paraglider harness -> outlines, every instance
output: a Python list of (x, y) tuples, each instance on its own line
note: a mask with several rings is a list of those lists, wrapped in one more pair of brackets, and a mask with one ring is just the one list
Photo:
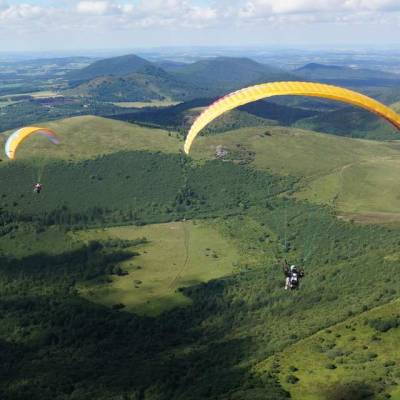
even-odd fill
[(33, 187), (34, 194), (35, 193), (40, 194), (41, 190), (43, 189), (43, 185), (40, 183), (36, 183)]
[(294, 265), (289, 266), (286, 259), (282, 265), (284, 274), (286, 278), (285, 287), (286, 290), (297, 290), (299, 287), (300, 279), (304, 277), (304, 271), (301, 269), (299, 269)]

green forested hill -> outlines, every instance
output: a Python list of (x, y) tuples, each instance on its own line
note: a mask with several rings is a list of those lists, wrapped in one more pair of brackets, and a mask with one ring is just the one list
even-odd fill
[(70, 88), (62, 92), (66, 95), (71, 96), (81, 96), (108, 102), (141, 101), (157, 100), (161, 99), (170, 98), (176, 100), (189, 99), (195, 97), (200, 97), (208, 93), (201, 87), (194, 86), (190, 81), (182, 81), (177, 79), (172, 75), (153, 63), (135, 55), (127, 55), (97, 61), (80, 70), (73, 71), (66, 76), (70, 83)]
[(71, 72), (68, 76), (71, 88), (64, 93), (70, 95), (92, 97), (104, 101), (143, 101), (164, 98), (170, 98), (174, 100), (189, 100), (204, 97), (212, 97), (221, 96), (229, 91), (253, 84), (278, 80), (292, 80), (296, 78), (293, 74), (244, 58), (238, 58), (218, 57), (180, 66), (179, 68), (167, 72), (159, 66), (134, 55), (130, 55), (97, 61), (81, 70)]
[(112, 76), (104, 76), (95, 78), (62, 92), (69, 96), (78, 96), (95, 99), (106, 102), (133, 102), (166, 99), (171, 99), (181, 101), (206, 96), (215, 95), (216, 92), (208, 89), (194, 87), (191, 83), (180, 81), (160, 69), (155, 68), (118, 77)]
[[(26, 145), (19, 148), (18, 158), (22, 160), (36, 157), (53, 158), (67, 160), (88, 159), (104, 154), (108, 154), (124, 150), (139, 150), (162, 151), (166, 153), (176, 153), (181, 142), (177, 139), (176, 134), (172, 134), (165, 130), (150, 128), (145, 127), (95, 116), (84, 116), (63, 119), (46, 123), (45, 126), (57, 132), (61, 139), (61, 145), (53, 146), (40, 137), (30, 138)], [(5, 143), (8, 132), (0, 137), (1, 143)]]
[[(355, 399), (361, 394), (376, 400), (398, 395), (397, 353), (388, 349), (397, 342), (398, 316), (395, 310), (399, 293), (399, 227), (396, 221), (400, 209), (397, 179), (399, 143), (355, 139), (266, 124), (263, 118), (257, 126), (221, 132), (238, 120), (248, 124), (250, 116), (242, 111), (226, 116), (211, 134), (198, 137), (190, 158), (179, 152), (184, 142), (176, 133), (93, 116), (65, 119), (45, 124), (59, 132), (63, 144), (54, 148), (40, 137), (25, 142), (16, 162), (0, 163), (0, 398), (7, 400), (52, 400), (57, 399), (212, 400)], [(284, 292), (280, 259), (303, 266), (306, 273), (299, 292)], [(364, 213), (385, 214), (390, 225), (368, 224)], [(31, 192), (32, 183), (41, 178), (45, 188), (39, 196)], [(218, 144), (229, 151), (225, 160), (214, 160)], [(356, 212), (363, 224), (351, 222)]]
[(371, 84), (373, 81), (377, 86), (383, 83), (395, 85), (400, 83), (400, 75), (381, 71), (367, 69), (353, 68), (344, 66), (328, 65), (315, 63), (311, 63), (296, 69), (294, 73), (308, 80), (330, 82), (349, 82), (354, 81), (355, 83), (360, 82)]
[(258, 63), (250, 59), (246, 58), (217, 57), (203, 60), (181, 67), (174, 75), (192, 83), (198, 86), (223, 89), (227, 91), (241, 88), (252, 84), (261, 83), (269, 81), (294, 80), (296, 77), (292, 74), (274, 67)]
[[(1, 302), (2, 374), (0, 380), (0, 390), (4, 399), (21, 398), (29, 392), (32, 399), (47, 399), (63, 396), (106, 399), (124, 394), (136, 399), (145, 394), (149, 399), (168, 399), (176, 397), (193, 400), (204, 397), (223, 399), (228, 396), (240, 399), (287, 399), (292, 388), (279, 380), (276, 367), (258, 369), (260, 362), (290, 345), (348, 317), (396, 298), (398, 291), (395, 245), (398, 239), (398, 229), (356, 226), (338, 221), (327, 210), (271, 197), (267, 202), (261, 198), (235, 217), (214, 220), (214, 227), (236, 245), (244, 260), (235, 265), (236, 272), (229, 277), (205, 283), (193, 283), (182, 292), (191, 299), (191, 305), (151, 318), (124, 312), (123, 296), (114, 295), (115, 307), (108, 308), (81, 297), (76, 288), (83, 284), (105, 287), (119, 271), (114, 267), (127, 260), (143, 269), (147, 266), (137, 261), (137, 251), (155, 253), (155, 248), (140, 249), (140, 243), (104, 240), (82, 244), (66, 240), (65, 246), (73, 248), (55, 256), (35, 253), (35, 232), (31, 234), (33, 255), (18, 259), (3, 256), (0, 271)], [(290, 260), (301, 259), (307, 269), (307, 277), (300, 292), (289, 295), (282, 289), (283, 279), (275, 259), (284, 244)], [(133, 285), (145, 288), (151, 275), (142, 274), (139, 282), (133, 272), (127, 279), (131, 280), (132, 297), (141, 291)], [(15, 227), (5, 235), (20, 240), (22, 232)], [(363, 285), (356, 285), (361, 273), (363, 277)], [(379, 386), (372, 385), (370, 390), (378, 393)], [(188, 240), (189, 253), (195, 248)], [(217, 192), (209, 186), (208, 194)], [(395, 276), (389, 282), (385, 276)], [(210, 169), (208, 180), (213, 181)]]
[(383, 140), (398, 139), (398, 130), (387, 122), (367, 111), (352, 107), (344, 107), (334, 111), (322, 113), (318, 115), (303, 119), (297, 121), (294, 126), (305, 129), (321, 132), (329, 133), (342, 136), (355, 137), (361, 138)]
[(99, 77), (112, 75), (113, 76), (123, 76), (153, 68), (152, 63), (138, 56), (131, 54), (133, 55), (128, 55), (100, 60), (94, 62), (88, 66), (76, 71), (70, 72), (67, 76), (68, 79), (72, 81), (81, 81), (90, 80)]

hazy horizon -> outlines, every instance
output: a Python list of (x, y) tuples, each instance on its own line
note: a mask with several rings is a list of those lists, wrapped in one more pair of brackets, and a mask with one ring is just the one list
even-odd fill
[(277, 2), (270, 0), (136, 0), (75, 0), (71, 1), (37, 0), (0, 0), (0, 52), (27, 51), (41, 52), (62, 51), (113, 50), (192, 46), (196, 47), (221, 46), (255, 47), (259, 46), (292, 48), (315, 47), (343, 47), (351, 37), (352, 47), (398, 46), (398, 40), (392, 35), (400, 26), (400, 2), (395, 0), (288, 0)]

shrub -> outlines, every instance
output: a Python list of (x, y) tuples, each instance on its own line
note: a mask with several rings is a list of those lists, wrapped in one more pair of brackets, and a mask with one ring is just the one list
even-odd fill
[(396, 362), (392, 360), (389, 360), (383, 363), (384, 367), (388, 367), (396, 365)]
[(369, 325), (374, 329), (380, 332), (386, 332), (390, 330), (391, 329), (399, 327), (400, 323), (400, 319), (393, 317), (395, 318), (385, 319), (380, 319), (382, 318), (371, 320), (369, 321)]
[(288, 383), (292, 384), (296, 384), (299, 380), (299, 378), (294, 375), (291, 374), (287, 376), (286, 381)]
[(112, 309), (117, 310), (125, 308), (125, 305), (123, 303), (120, 303), (112, 305)]
[(375, 392), (371, 386), (367, 384), (359, 382), (351, 382), (347, 383), (341, 383), (333, 385), (327, 389), (326, 394), (324, 398), (327, 400), (361, 400), (372, 399), (375, 393)]
[(332, 370), (336, 369), (337, 368), (335, 364), (329, 363), (325, 365), (325, 368)]
[(378, 354), (373, 352), (369, 352), (368, 354), (367, 352), (367, 358), (368, 360), (372, 360), (378, 357)]

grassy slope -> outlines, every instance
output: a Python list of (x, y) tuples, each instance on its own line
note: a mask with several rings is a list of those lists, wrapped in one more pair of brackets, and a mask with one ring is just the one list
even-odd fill
[[(379, 391), (381, 387), (385, 386), (385, 392), (391, 394), (394, 400), (400, 399), (400, 391), (396, 386), (400, 384), (400, 376), (398, 367), (400, 363), (400, 352), (398, 348), (398, 341), (400, 328), (393, 328), (385, 332), (378, 332), (367, 321), (379, 319), (388, 320), (399, 316), (399, 301), (395, 301), (363, 313), (288, 347), (281, 353), (275, 355), (259, 365), (255, 370), (274, 369), (282, 385), (290, 392), (294, 400), (325, 400), (342, 398), (345, 400), (367, 398), (363, 397), (346, 397), (334, 396), (343, 388), (357, 387), (360, 382), (370, 385), (372, 390)], [(294, 384), (288, 382), (288, 375), (293, 375), (300, 380)], [(382, 393), (372, 398), (377, 399), (385, 398)]]
[[(373, 212), (400, 212), (400, 190), (395, 184), (400, 167), (399, 160), (400, 154), (396, 143), (387, 143), (339, 137), (295, 129), (276, 127), (269, 127), (260, 131), (260, 128), (250, 128), (229, 132), (212, 137), (199, 137), (193, 147), (192, 156), (198, 159), (212, 157), (218, 143), (234, 151), (239, 143), (248, 151), (255, 152), (254, 164), (257, 168), (270, 170), (279, 174), (289, 174), (303, 178), (300, 191), (297, 196), (318, 203), (335, 203), (341, 211), (362, 213)], [(266, 131), (270, 136), (264, 135)]]
[[(213, 158), (216, 146), (220, 144), (232, 150), (237, 150), (239, 144), (244, 149), (255, 153), (254, 166), (259, 169), (271, 171), (278, 174), (289, 174), (302, 178), (302, 184), (297, 197), (319, 203), (335, 203), (343, 213), (398, 213), (400, 209), (400, 195), (398, 187), (395, 183), (398, 175), (400, 151), (397, 144), (347, 138), (315, 133), (298, 129), (269, 126), (265, 127), (258, 126), (231, 131), (212, 136), (198, 136), (190, 154), (196, 159)], [(54, 157), (70, 160), (90, 158), (100, 154), (108, 154), (122, 149), (131, 150), (147, 150), (177, 153), (182, 146), (182, 142), (173, 133), (169, 135), (165, 130), (147, 128), (136, 125), (94, 116), (67, 118), (46, 124), (56, 130), (63, 140), (61, 145), (57, 147), (51, 145), (41, 137), (29, 139), (29, 143), (22, 147), (19, 154), (20, 159), (41, 155), (47, 153)], [(222, 128), (217, 124), (216, 129)]]
[(179, 102), (173, 101), (170, 99), (167, 99), (163, 100), (152, 100), (148, 102), (115, 102), (114, 105), (124, 108), (136, 108), (155, 107), (166, 107), (173, 106), (179, 104)]
[(322, 177), (317, 179), (310, 184), (309, 189), (301, 193), (300, 197), (318, 201), (335, 202), (340, 210), (349, 213), (383, 213), (387, 212), (396, 213), (400, 213), (399, 190), (397, 183), (397, 178), (400, 171), (400, 160), (398, 157), (394, 158), (372, 157), (368, 160), (349, 164), (331, 174)]
[[(212, 223), (196, 222), (174, 222), (172, 223), (148, 225), (143, 227), (130, 226), (72, 232), (67, 233), (63, 230), (55, 226), (41, 232), (36, 232), (27, 225), (21, 225), (18, 230), (0, 238), (0, 253), (6, 256), (21, 258), (40, 253), (57, 254), (79, 248), (85, 242), (92, 240), (107, 240), (112, 239), (133, 240), (146, 237), (149, 243), (140, 247), (134, 246), (132, 250), (141, 254), (134, 259), (120, 263), (122, 269), (130, 274), (126, 276), (109, 276), (110, 282), (104, 282), (104, 278), (98, 282), (92, 281), (81, 287), (81, 294), (91, 301), (109, 306), (120, 303), (124, 304), (127, 310), (142, 315), (157, 315), (172, 308), (191, 304), (190, 299), (182, 294), (177, 288), (191, 286), (229, 275), (241, 258), (235, 243), (220, 233)], [(142, 284), (134, 284), (139, 280)]]
[[(80, 235), (81, 238), (92, 239), (118, 238), (132, 240), (143, 237), (149, 240), (148, 244), (139, 249), (140, 256), (136, 257), (134, 262), (128, 261), (121, 264), (123, 270), (128, 271), (129, 275), (120, 277), (114, 276), (111, 283), (91, 284), (82, 288), (82, 292), (89, 300), (111, 306), (117, 303), (123, 303), (127, 310), (140, 314), (157, 315), (161, 312), (175, 307), (191, 304), (190, 300), (176, 289), (194, 285), (224, 276), (232, 272), (233, 264), (239, 260), (236, 248), (207, 223), (178, 222), (173, 223), (150, 225), (143, 227), (123, 227), (89, 231)], [(134, 281), (142, 281), (137, 285)]]
[[(326, 174), (353, 162), (365, 161), (373, 157), (393, 157), (400, 156), (400, 152), (388, 144), (378, 142), (339, 137), (291, 128), (275, 127), (269, 127), (262, 130), (258, 127), (253, 128), (247, 128), (229, 132), (212, 137), (199, 136), (192, 148), (191, 155), (198, 159), (213, 157), (216, 146), (220, 144), (232, 150), (239, 144), (256, 153), (254, 164), (257, 168), (270, 170), (282, 174), (288, 174), (301, 177), (311, 177)], [(265, 136), (265, 131), (271, 136)]]
[[(145, 150), (160, 151), (168, 153), (177, 152), (179, 147), (179, 140), (174, 136), (168, 136), (168, 132), (163, 130), (147, 128), (136, 125), (95, 116), (81, 116), (56, 121), (45, 124), (48, 128), (53, 129), (60, 136), (62, 143), (58, 146), (54, 146), (41, 137), (36, 137), (30, 138), (28, 143), (21, 147), (18, 153), (18, 159), (23, 159), (45, 155), (53, 158), (57, 158), (69, 160), (82, 159), (87, 159), (102, 154), (109, 154), (117, 151), (126, 150)], [(6, 137), (1, 138), (5, 141)]]

